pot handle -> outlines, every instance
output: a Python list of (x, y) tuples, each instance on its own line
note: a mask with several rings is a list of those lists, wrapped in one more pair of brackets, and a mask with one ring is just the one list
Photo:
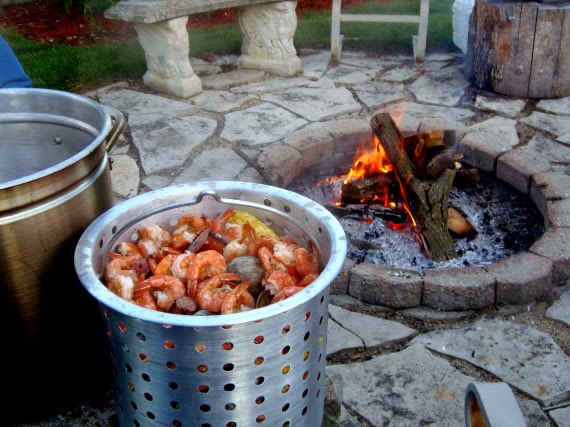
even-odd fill
[(109, 153), (118, 138), (123, 132), (127, 126), (127, 122), (123, 114), (118, 110), (112, 107), (105, 105), (101, 105), (106, 109), (112, 120), (112, 126), (107, 136), (106, 151)]

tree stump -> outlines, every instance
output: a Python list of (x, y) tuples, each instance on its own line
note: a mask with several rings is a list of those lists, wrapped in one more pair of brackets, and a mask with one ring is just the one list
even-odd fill
[(532, 98), (556, 98), (570, 95), (570, 1), (533, 2), (509, 0), (476, 0), (471, 16), (465, 68), (465, 76), (475, 87), (507, 95)]

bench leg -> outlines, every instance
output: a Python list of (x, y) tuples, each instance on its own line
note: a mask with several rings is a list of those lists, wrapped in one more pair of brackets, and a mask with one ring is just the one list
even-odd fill
[(340, 28), (341, 14), (342, 0), (333, 0), (331, 16), (331, 57), (332, 61), (338, 62), (340, 59), (341, 47)]
[(137, 23), (135, 27), (138, 35), (138, 39), (145, 52), (147, 70), (143, 77), (144, 84), (158, 91), (182, 98), (186, 98), (198, 94), (203, 91), (200, 79), (194, 72), (189, 62), (189, 39), (186, 25), (189, 17), (185, 16), (150, 24)]
[(428, 24), (429, 16), (430, 0), (421, 0), (420, 9), (419, 21), (418, 36), (417, 47), (417, 51), (415, 51), (416, 61), (416, 65), (420, 66), (424, 63), (426, 47), (427, 35)]
[(244, 69), (254, 69), (263, 70), (275, 75), (286, 76), (292, 76), (298, 74), (302, 69), (301, 61), (297, 54), (293, 43), (293, 39), (297, 25), (297, 18), (295, 10), (298, 1), (285, 1), (242, 7), (238, 8), (239, 25), (242, 33), (242, 54), (238, 59), (238, 67)]

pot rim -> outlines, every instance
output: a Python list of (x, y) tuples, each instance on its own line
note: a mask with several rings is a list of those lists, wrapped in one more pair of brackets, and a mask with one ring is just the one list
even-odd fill
[[(11, 190), (15, 187), (22, 186), (37, 181), (66, 169), (84, 159), (99, 148), (100, 145), (104, 143), (112, 127), (111, 117), (107, 109), (102, 105), (84, 95), (52, 89), (36, 88), (2, 88), (0, 91), (0, 97), (4, 98), (9, 96), (16, 97), (29, 96), (35, 94), (39, 96), (52, 97), (62, 97), (70, 102), (74, 102), (92, 109), (98, 113), (101, 119), (101, 129), (97, 129), (93, 126), (93, 130), (98, 132), (91, 143), (76, 153), (62, 161), (49, 167), (28, 175), (18, 178), (0, 183), (0, 191), (5, 190)], [(22, 112), (15, 112), (5, 113), (0, 111), (0, 125), (2, 122), (2, 116), (9, 117), (14, 117)]]
[[(91, 223), (80, 238), (76, 247), (74, 259), (76, 272), (83, 286), (103, 306), (140, 320), (174, 326), (197, 327), (208, 327), (229, 325), (257, 321), (281, 314), (318, 296), (326, 289), (342, 269), (347, 253), (347, 242), (344, 230), (338, 221), (327, 209), (315, 202), (299, 194), (283, 189), (263, 184), (234, 181), (206, 181), (167, 187), (141, 194), (118, 204)], [(262, 308), (234, 314), (226, 315), (199, 316), (164, 313), (143, 308), (123, 299), (111, 292), (100, 279), (93, 265), (96, 247), (105, 247), (107, 243), (103, 243), (102, 233), (118, 225), (119, 218), (136, 208), (158, 200), (180, 200), (176, 197), (188, 197), (190, 191), (197, 198), (202, 191), (219, 191), (222, 198), (224, 191), (262, 194), (283, 201), (293, 210), (298, 208), (306, 216), (311, 217), (318, 221), (322, 230), (330, 244), (330, 255), (319, 277), (302, 291), (282, 301)], [(276, 211), (276, 209), (257, 204), (256, 208)], [(288, 212), (280, 212), (281, 217), (289, 216)]]

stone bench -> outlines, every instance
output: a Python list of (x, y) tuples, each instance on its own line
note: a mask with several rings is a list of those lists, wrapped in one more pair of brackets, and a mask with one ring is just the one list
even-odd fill
[(293, 39), (297, 24), (296, 7), (297, 1), (251, 0), (125, 0), (117, 3), (105, 11), (105, 18), (133, 22), (139, 41), (145, 53), (147, 69), (143, 77), (144, 84), (158, 91), (178, 97), (185, 98), (201, 93), (203, 89), (199, 77), (194, 73), (189, 60), (189, 36), (186, 27), (189, 15), (221, 9), (236, 8), (242, 35), (241, 55), (238, 59), (238, 68), (262, 70), (274, 75), (291, 76), (301, 72), (301, 62), (294, 47)]

